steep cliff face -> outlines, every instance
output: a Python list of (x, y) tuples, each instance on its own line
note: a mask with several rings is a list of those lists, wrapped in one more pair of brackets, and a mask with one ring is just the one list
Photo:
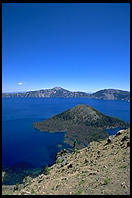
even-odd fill
[(26, 195), (80, 195), (78, 194), (85, 195), (130, 195), (130, 129), (122, 130), (115, 135), (106, 140), (103, 140), (99, 142), (91, 142), (89, 146), (82, 149), (74, 151), (73, 153), (69, 153), (68, 151), (64, 150), (59, 153), (56, 158), (56, 163), (52, 166), (45, 169), (38, 177), (34, 178), (33, 179), (30, 175), (27, 181), (26, 179), (25, 183), (15, 186), (14, 191), (13, 189), (5, 188), (3, 186), (3, 194)]

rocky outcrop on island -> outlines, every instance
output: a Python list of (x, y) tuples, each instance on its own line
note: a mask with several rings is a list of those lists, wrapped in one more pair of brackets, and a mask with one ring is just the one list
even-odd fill
[(107, 140), (103, 140), (99, 142), (93, 141), (86, 147), (80, 150), (70, 153), (66, 151), (62, 151), (57, 155), (55, 164), (49, 167), (46, 167), (42, 173), (38, 176), (34, 178), (30, 175), (25, 178), (23, 184), (18, 184), (12, 188), (8, 186), (2, 186), (2, 194), (5, 195), (130, 195), (130, 129), (125, 129), (127, 130), (122, 130), (112, 137), (112, 141), (110, 142)]
[(30, 91), (19, 93), (2, 93), (2, 97), (5, 98), (12, 98), (16, 97), (25, 98), (94, 98), (98, 99), (113, 100), (121, 100), (130, 101), (130, 92), (126, 91), (119, 90), (115, 89), (106, 89), (98, 91), (92, 94), (87, 93), (79, 91), (75, 91), (75, 92), (64, 89), (60, 87), (55, 87), (51, 89), (43, 89), (35, 91)]
[(82, 148), (86, 146), (89, 142), (94, 141), (100, 140), (105, 138), (109, 136), (106, 132), (106, 128), (107, 129), (118, 127), (128, 127), (129, 125), (125, 122), (121, 120), (120, 119), (105, 115), (97, 110), (90, 106), (81, 104), (76, 106), (50, 118), (46, 120), (39, 122), (33, 123), (33, 126), (37, 129), (41, 131), (58, 132), (66, 132), (65, 135), (65, 140), (67, 144), (73, 145), (73, 141), (76, 139), (78, 143), (77, 144), (77, 148)]

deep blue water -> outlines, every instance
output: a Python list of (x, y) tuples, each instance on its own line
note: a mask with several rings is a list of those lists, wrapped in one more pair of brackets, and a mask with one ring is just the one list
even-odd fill
[[(127, 122), (130, 122), (130, 103), (123, 101), (99, 100), (96, 99), (76, 98), (75, 99), (71, 98), (63, 99), (65, 98), (3, 98), (2, 101), (2, 167), (9, 167), (18, 163), (24, 162), (30, 164), (35, 167), (39, 167), (54, 163), (56, 154), (60, 149), (57, 144), (62, 144), (63, 149), (68, 147), (68, 145), (64, 143), (64, 133), (47, 133), (49, 132), (44, 133), (34, 129), (32, 123), (38, 121), (46, 119), (50, 117), (63, 111), (73, 107), (78, 104), (87, 104), (95, 108), (105, 114), (112, 116), (117, 117)], [(111, 134), (115, 133), (118, 129), (110, 130), (109, 133)]]

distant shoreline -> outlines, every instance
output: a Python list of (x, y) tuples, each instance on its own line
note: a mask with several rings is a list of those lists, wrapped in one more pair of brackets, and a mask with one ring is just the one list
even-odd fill
[(85, 92), (79, 91), (71, 91), (64, 89), (60, 87), (55, 87), (51, 89), (44, 89), (33, 91), (20, 92), (14, 93), (2, 93), (2, 98), (86, 98), (108, 100), (118, 100), (130, 102), (130, 93), (131, 92), (122, 90), (114, 89), (105, 89), (97, 91), (98, 92), (90, 93), (90, 94)]

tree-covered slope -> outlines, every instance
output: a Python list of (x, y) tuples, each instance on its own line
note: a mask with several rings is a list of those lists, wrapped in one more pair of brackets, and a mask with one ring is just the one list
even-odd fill
[(74, 138), (78, 139), (78, 142), (82, 142), (80, 144), (84, 145), (94, 140), (103, 139), (107, 137), (108, 135), (105, 130), (106, 129), (117, 127), (128, 127), (128, 124), (121, 120), (120, 119), (105, 115), (90, 106), (81, 104), (76, 106), (75, 107), (65, 111), (48, 119), (40, 122), (33, 123), (33, 126), (41, 131), (58, 132), (67, 132), (65, 136), (68, 143), (72, 144), (71, 139), (73, 140)]

